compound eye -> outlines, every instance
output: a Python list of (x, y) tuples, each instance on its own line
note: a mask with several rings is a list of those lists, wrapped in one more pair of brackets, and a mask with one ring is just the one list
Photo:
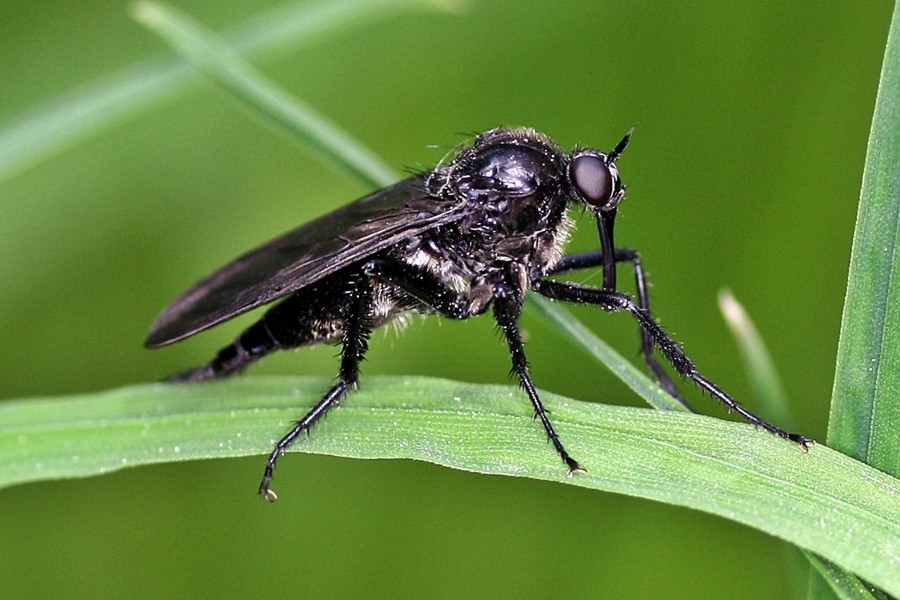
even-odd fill
[(573, 181), (579, 192), (586, 202), (596, 207), (603, 208), (610, 200), (615, 187), (613, 175), (603, 158), (588, 154), (582, 154), (572, 159), (571, 170)]

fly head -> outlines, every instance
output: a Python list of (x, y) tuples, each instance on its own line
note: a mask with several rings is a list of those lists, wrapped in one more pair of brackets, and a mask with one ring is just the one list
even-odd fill
[(573, 153), (569, 163), (569, 176), (574, 191), (595, 217), (603, 253), (603, 286), (607, 289), (616, 289), (615, 261), (614, 257), (615, 249), (613, 232), (617, 206), (623, 200), (626, 189), (620, 178), (616, 161), (629, 143), (633, 131), (629, 131), (613, 150), (607, 154), (591, 149), (580, 150)]
[(605, 211), (614, 211), (624, 197), (625, 187), (622, 183), (615, 163), (630, 141), (632, 131), (626, 135), (612, 151), (607, 154), (593, 149), (579, 150), (573, 153), (569, 165), (569, 176), (575, 192), (594, 214)]

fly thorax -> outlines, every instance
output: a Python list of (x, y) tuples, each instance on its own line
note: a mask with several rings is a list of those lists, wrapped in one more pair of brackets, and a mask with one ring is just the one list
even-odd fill
[(539, 276), (544, 274), (558, 262), (564, 253), (565, 247), (569, 239), (574, 222), (567, 213), (563, 213), (556, 224), (548, 227), (535, 237), (531, 260), (534, 275)]
[(486, 277), (480, 276), (471, 279), (467, 291), (467, 297), (469, 304), (469, 314), (473, 316), (483, 313), (487, 308), (490, 302), (493, 298), (493, 291), (494, 285)]
[[(495, 130), (480, 137), (472, 147), (464, 151), (449, 165), (443, 168), (433, 183), (440, 182), (440, 193), (460, 204), (462, 216), (455, 224), (463, 250), (461, 258), (474, 266), (513, 261), (531, 265), (537, 247), (548, 245), (540, 241), (547, 236), (547, 229), (557, 229), (565, 209), (567, 184), (565, 163), (558, 148), (539, 134), (526, 130)], [(540, 248), (540, 256), (555, 256), (555, 252)], [(558, 244), (554, 241), (549, 246), (555, 248)]]
[(458, 235), (454, 232), (441, 229), (434, 234), (421, 236), (410, 240), (398, 258), (414, 267), (424, 269), (456, 291), (463, 292), (466, 288), (468, 279), (477, 269), (478, 265), (470, 264)]

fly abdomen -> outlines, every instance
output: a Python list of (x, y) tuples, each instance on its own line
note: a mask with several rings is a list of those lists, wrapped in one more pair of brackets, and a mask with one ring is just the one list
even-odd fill
[(297, 293), (287, 298), (267, 311), (262, 318), (247, 329), (231, 344), (220, 350), (214, 359), (202, 367), (174, 375), (169, 380), (175, 382), (200, 381), (226, 377), (241, 371), (249, 365), (275, 350), (289, 349), (339, 338), (343, 329), (343, 321), (340, 316), (340, 302), (344, 300), (341, 286), (325, 286), (325, 296), (335, 296), (323, 301), (312, 294)]
[(168, 380), (176, 382), (201, 381), (225, 377), (241, 371), (249, 365), (270, 352), (281, 348), (280, 344), (272, 337), (265, 325), (265, 319), (261, 319), (241, 334), (233, 343), (219, 351), (215, 358), (206, 365), (196, 369), (175, 374)]

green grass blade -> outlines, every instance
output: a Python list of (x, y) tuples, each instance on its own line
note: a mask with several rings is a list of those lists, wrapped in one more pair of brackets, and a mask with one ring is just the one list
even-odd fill
[[(900, 474), (900, 354), (900, 183), (900, 3), (896, 3), (886, 47), (865, 164), (850, 264), (847, 289), (839, 343), (828, 436), (830, 446), (895, 476)], [(812, 564), (839, 597), (862, 597), (861, 582), (826, 561)], [(884, 596), (876, 590), (875, 597)]]
[(135, 4), (133, 13), (137, 20), (164, 38), (176, 49), (201, 69), (203, 73), (212, 78), (255, 111), (289, 132), (295, 138), (311, 147), (315, 153), (343, 168), (370, 187), (383, 187), (397, 180), (396, 173), (371, 151), (334, 123), (269, 82), (230, 47), (184, 14), (168, 6), (153, 2), (142, 1)]
[[(181, 59), (161, 57), (137, 64), (69, 91), (0, 124), (0, 182), (78, 142), (171, 97), (186, 88), (198, 75)], [(451, 10), (463, 3), (453, 0), (322, 0), (316, 3), (301, 3), (282, 6), (249, 19), (225, 33), (224, 37), (239, 52), (252, 57), (300, 46), (329, 35), (335, 35), (352, 26), (358, 27), (392, 15), (419, 9)]]
[(894, 475), (900, 474), (900, 334), (900, 188), (900, 20), (898, 3), (895, 7), (886, 49), (870, 135), (850, 264), (848, 284), (840, 337), (828, 437), (828, 445)]
[[(588, 473), (569, 478), (520, 392), (510, 386), (480, 386), (426, 378), (369, 378), (362, 392), (353, 395), (309, 436), (298, 442), (291, 450), (361, 458), (408, 458), (481, 473), (529, 477), (642, 497), (705, 511), (755, 527), (819, 554), (895, 594), (900, 594), (900, 481), (821, 445), (804, 454), (792, 445), (744, 424), (684, 413), (583, 403), (544, 392), (543, 397), (570, 452), (586, 466)], [(298, 414), (315, 402), (328, 381), (273, 376), (199, 385), (145, 385), (74, 397), (12, 401), (0, 405), (0, 486), (52, 478), (83, 477), (141, 464), (265, 454)], [(257, 481), (247, 481), (249, 494)]]
[[(748, 377), (759, 405), (778, 423), (785, 427), (793, 427), (793, 420), (788, 402), (770, 354), (754, 323), (737, 299), (728, 291), (721, 291), (718, 298), (720, 309), (742, 355)], [(811, 580), (808, 598), (839, 598), (843, 600), (870, 600), (874, 598), (856, 576), (808, 551), (802, 551), (803, 556), (815, 567), (816, 576), (822, 578), (827, 588), (820, 587), (823, 582)], [(790, 547), (786, 551), (795, 551)]]
[(876, 600), (881, 597), (871, 590), (857, 577), (834, 564), (812, 553), (806, 553), (808, 559), (813, 566), (815, 571), (828, 586), (827, 590), (816, 591), (812, 597), (823, 597), (827, 595), (842, 600)]
[(758, 406), (775, 422), (786, 428), (795, 428), (795, 423), (784, 390), (770, 354), (755, 325), (740, 303), (730, 291), (724, 290), (719, 292), (718, 301), (720, 310), (735, 340), (744, 362), (749, 382)]

